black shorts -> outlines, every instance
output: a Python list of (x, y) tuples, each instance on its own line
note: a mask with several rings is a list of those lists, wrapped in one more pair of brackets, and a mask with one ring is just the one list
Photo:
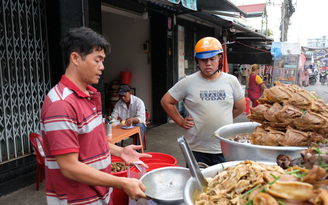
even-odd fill
[(218, 154), (213, 154), (198, 152), (192, 151), (195, 158), (197, 162), (202, 162), (210, 166), (222, 163), (226, 161), (222, 153)]

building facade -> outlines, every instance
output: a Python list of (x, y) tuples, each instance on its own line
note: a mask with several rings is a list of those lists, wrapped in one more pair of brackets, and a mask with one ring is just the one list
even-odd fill
[(43, 100), (48, 91), (59, 81), (65, 70), (59, 44), (60, 40), (70, 28), (85, 26), (89, 27), (105, 36), (111, 44), (112, 51), (106, 58), (104, 63), (105, 69), (98, 85), (94, 85), (102, 95), (103, 109), (103, 115), (109, 114), (110, 106), (110, 99), (106, 90), (111, 83), (119, 80), (121, 72), (132, 72), (130, 86), (134, 89), (135, 95), (143, 100), (152, 122), (157, 123), (166, 123), (168, 118), (160, 103), (162, 96), (181, 78), (198, 70), (194, 60), (194, 46), (199, 39), (208, 36), (214, 36), (223, 43), (235, 40), (241, 44), (228, 45), (228, 62), (235, 63), (259, 63), (271, 60), (271, 55), (254, 48), (271, 40), (262, 34), (257, 33), (216, 15), (213, 10), (217, 10), (244, 13), (237, 7), (228, 1), (219, 1), (197, 0), (197, 8), (192, 5), (183, 5), (180, 1), (156, 0), (32, 0), (23, 1), (11, 0), (3, 0), (0, 10), (0, 53), (0, 87), (0, 113), (0, 140), (1, 144), (0, 157), (0, 184), (8, 182), (36, 169), (36, 163), (32, 148), (29, 141), (28, 135), (33, 132), (39, 133), (40, 112)]

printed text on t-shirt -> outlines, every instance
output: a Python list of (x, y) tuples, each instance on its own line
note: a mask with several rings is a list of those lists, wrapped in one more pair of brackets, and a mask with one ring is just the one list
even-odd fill
[(226, 96), (225, 91), (223, 90), (216, 90), (212, 91), (200, 91), (200, 96), (201, 100), (212, 101), (221, 100), (225, 100)]

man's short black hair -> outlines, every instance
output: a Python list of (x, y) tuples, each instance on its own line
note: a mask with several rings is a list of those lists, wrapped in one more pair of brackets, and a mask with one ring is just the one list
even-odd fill
[(75, 52), (77, 53), (82, 57), (83, 61), (87, 55), (93, 52), (93, 50), (99, 51), (104, 50), (104, 53), (107, 54), (111, 52), (111, 50), (109, 42), (101, 35), (97, 33), (91, 29), (86, 27), (79, 27), (81, 28), (76, 28), (72, 29), (65, 35), (60, 43), (62, 49), (64, 62), (66, 67), (69, 65), (71, 52)]

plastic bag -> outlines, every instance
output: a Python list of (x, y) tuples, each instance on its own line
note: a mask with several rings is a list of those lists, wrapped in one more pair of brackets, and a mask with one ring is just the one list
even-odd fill
[(156, 205), (156, 203), (151, 200), (147, 200), (142, 198), (138, 199), (130, 199), (129, 197), (129, 205)]
[(279, 60), (282, 56), (281, 48), (282, 46), (281, 42), (273, 42), (271, 48), (271, 55), (273, 56), (273, 60)]

